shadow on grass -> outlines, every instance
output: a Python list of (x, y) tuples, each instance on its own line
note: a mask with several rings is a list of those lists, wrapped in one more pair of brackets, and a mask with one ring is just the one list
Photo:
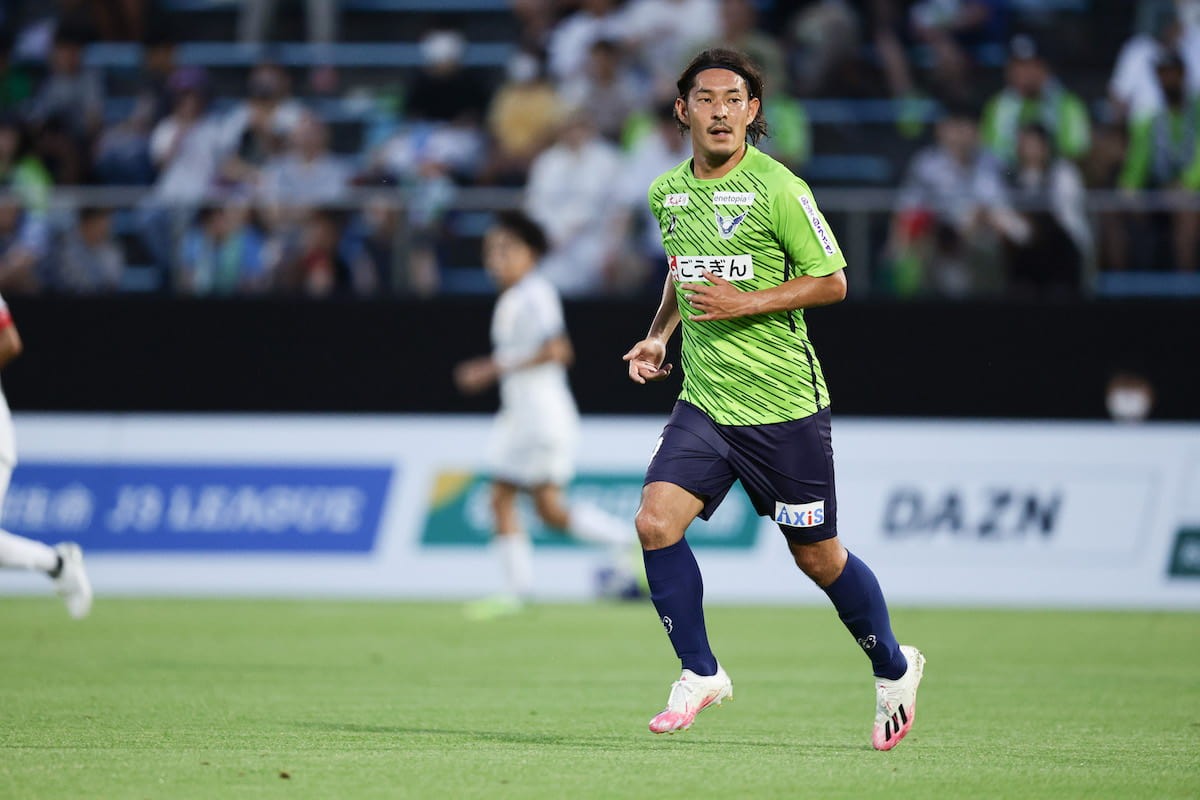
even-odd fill
[(580, 735), (576, 733), (465, 730), (457, 729), (308, 721), (293, 723), (298, 726), (330, 732), (460, 740), (465, 743), (485, 743), (507, 745), (534, 745), (570, 748), (602, 748), (615, 750), (642, 749), (650, 742), (668, 743), (673, 747), (696, 747), (749, 748), (759, 750), (794, 751), (798, 749), (850, 753), (862, 751), (865, 747), (830, 743), (820, 743), (748, 738), (715, 738), (692, 732), (668, 736), (656, 736), (636, 731), (607, 735)]

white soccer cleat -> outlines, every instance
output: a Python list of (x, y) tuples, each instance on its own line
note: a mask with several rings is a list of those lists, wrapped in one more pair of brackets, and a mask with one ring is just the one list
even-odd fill
[(716, 675), (710, 676), (700, 676), (688, 669), (684, 669), (679, 680), (673, 683), (666, 708), (652, 719), (649, 724), (649, 730), (655, 734), (669, 733), (689, 729), (699, 712), (711, 705), (720, 705), (724, 699), (733, 699), (733, 689), (731, 679), (718, 664)]
[(63, 598), (69, 614), (76, 619), (86, 617), (91, 610), (93, 595), (92, 589), (84, 567), (81, 547), (73, 542), (62, 542), (53, 547), (62, 562), (57, 576), (53, 578), (57, 594)]
[(882, 751), (892, 749), (905, 737), (911, 728), (915, 718), (917, 691), (922, 678), (925, 664), (925, 656), (913, 646), (902, 645), (900, 649), (907, 659), (908, 667), (904, 675), (895, 680), (876, 678), (877, 706), (872, 738), (874, 748)]

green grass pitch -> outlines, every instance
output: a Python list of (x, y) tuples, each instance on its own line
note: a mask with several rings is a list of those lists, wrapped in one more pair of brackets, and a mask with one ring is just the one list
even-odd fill
[(71, 622), (55, 598), (0, 599), (0, 798), (795, 798), (1200, 798), (1200, 614), (893, 609), (902, 640), (921, 646), (929, 659), (913, 733), (892, 753), (874, 753), (868, 741), (874, 701), (867, 662), (828, 607), (713, 607), (708, 612), (711, 639), (734, 681), (736, 701), (704, 712), (689, 732), (660, 738), (647, 733), (646, 722), (663, 704), (678, 667), (650, 605), (542, 605), (514, 618), (468, 624), (457, 604), (100, 598), (90, 620)]

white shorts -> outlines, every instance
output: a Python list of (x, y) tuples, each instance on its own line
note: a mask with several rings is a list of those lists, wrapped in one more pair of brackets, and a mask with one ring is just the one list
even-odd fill
[(526, 488), (549, 484), (564, 486), (573, 479), (578, 435), (578, 422), (574, 416), (536, 423), (528, 420), (519, 420), (513, 415), (502, 412), (496, 418), (491, 437), (488, 462), (492, 478)]

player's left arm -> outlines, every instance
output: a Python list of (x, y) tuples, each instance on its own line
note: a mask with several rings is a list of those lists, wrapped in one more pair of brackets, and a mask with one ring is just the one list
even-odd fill
[(687, 294), (688, 303), (702, 313), (690, 317), (695, 321), (719, 320), (745, 316), (783, 312), (834, 304), (846, 298), (847, 284), (844, 269), (846, 263), (831, 229), (820, 212), (806, 184), (796, 179), (772, 199), (772, 215), (776, 238), (788, 261), (795, 266), (797, 275), (775, 286), (753, 291), (741, 291), (734, 284), (709, 272), (704, 273), (709, 284), (686, 284), (681, 287)]

